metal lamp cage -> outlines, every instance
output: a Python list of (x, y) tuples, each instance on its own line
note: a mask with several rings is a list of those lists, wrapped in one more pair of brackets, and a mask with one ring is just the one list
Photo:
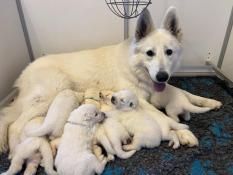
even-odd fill
[(105, 0), (109, 8), (112, 12), (113, 13), (119, 17), (126, 19), (135, 18), (140, 15), (141, 12), (151, 4), (151, 0), (142, 0), (144, 1), (138, 0)]

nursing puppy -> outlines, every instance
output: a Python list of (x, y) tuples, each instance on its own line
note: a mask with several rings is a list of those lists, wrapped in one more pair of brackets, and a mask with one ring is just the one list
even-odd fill
[(63, 130), (65, 124), (70, 114), (74, 109), (78, 107), (79, 103), (83, 100), (83, 96), (71, 90), (67, 89), (62, 92), (57, 96), (56, 96), (51, 105), (45, 118), (43, 123), (40, 127), (28, 132), (29, 137), (30, 136), (43, 136), (48, 135), (51, 137), (49, 138), (54, 138), (61, 137)]
[(117, 110), (116, 110), (114, 115), (118, 115), (122, 124), (123, 124), (128, 131), (133, 137), (133, 139), (131, 143), (122, 147), (126, 150), (139, 150), (143, 147), (152, 148), (160, 145), (161, 140), (169, 140), (169, 146), (173, 145), (173, 149), (177, 149), (180, 145), (179, 140), (174, 130), (185, 129), (189, 127), (186, 125), (177, 123), (169, 118), (162, 123), (155, 120), (139, 107), (138, 100), (135, 94), (128, 90), (122, 90), (117, 92), (112, 95), (111, 101), (115, 106)]
[(97, 145), (99, 144), (103, 146), (107, 153), (107, 158), (110, 162), (110, 160), (114, 160), (114, 155), (118, 156), (119, 158), (126, 159), (132, 156), (136, 151), (134, 150), (126, 152), (122, 149), (122, 143), (126, 144), (129, 139), (131, 138), (128, 132), (124, 127), (119, 121), (117, 115), (113, 115), (112, 112), (114, 113), (114, 106), (110, 103), (109, 102), (110, 100), (106, 101), (113, 92), (107, 91), (101, 91), (100, 95), (101, 97), (101, 103), (100, 101), (101, 106), (101, 110), (105, 112), (107, 117), (105, 121), (100, 125), (98, 127), (95, 134), (94, 143), (94, 152), (97, 157), (98, 157), (102, 156), (102, 152), (100, 148)]
[(15, 148), (12, 155), (10, 156), (12, 157), (11, 164), (8, 170), (4, 173), (1, 174), (4, 175), (14, 175), (18, 173), (22, 168), (23, 164), (26, 163), (26, 169), (24, 173), (24, 175), (31, 175), (36, 174), (37, 168), (41, 163), (41, 161), (43, 161), (43, 165), (45, 169), (45, 172), (49, 175), (53, 175), (58, 174), (54, 171), (53, 166), (53, 156), (52, 151), (50, 145), (48, 141), (45, 137), (28, 137), (26, 134), (27, 131), (33, 129), (40, 127), (43, 123), (44, 117), (37, 117), (27, 123), (22, 133), (20, 138), (21, 142)]
[(99, 111), (94, 105), (88, 104), (84, 104), (77, 109), (72, 112), (65, 126), (64, 131), (58, 149), (57, 155), (55, 159), (55, 163), (57, 170), (60, 175), (88, 175), (101, 174), (108, 160), (104, 159), (100, 162), (92, 152), (92, 141), (95, 130), (96, 124), (104, 120), (105, 114)]
[[(178, 114), (183, 114), (183, 116), (186, 121), (190, 120), (190, 112), (193, 113), (204, 113), (214, 108), (208, 107), (201, 107), (193, 105), (189, 100), (187, 96), (184, 91), (175, 87), (173, 87), (168, 84), (167, 84), (164, 90), (160, 92), (157, 92), (152, 96), (150, 101), (158, 108), (162, 108), (161, 107), (165, 108), (167, 115), (169, 116), (176, 121), (179, 122)], [(219, 103), (219, 108), (221, 105), (221, 103), (216, 101), (216, 103)]]

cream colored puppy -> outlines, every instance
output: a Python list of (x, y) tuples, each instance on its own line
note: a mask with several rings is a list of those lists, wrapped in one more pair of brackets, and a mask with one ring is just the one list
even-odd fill
[(51, 105), (45, 118), (43, 123), (40, 127), (28, 132), (29, 137), (30, 136), (43, 136), (48, 135), (52, 138), (54, 138), (61, 137), (63, 130), (65, 124), (71, 112), (76, 108), (77, 108), (80, 102), (83, 98), (82, 95), (75, 92), (69, 89), (63, 91), (57, 96), (56, 96)]
[(94, 105), (90, 104), (84, 104), (77, 109), (72, 112), (65, 126), (63, 134), (58, 148), (57, 155), (55, 159), (55, 163), (57, 170), (60, 175), (94, 175), (94, 173), (101, 174), (106, 164), (107, 160), (105, 159), (100, 162), (92, 152), (92, 141), (95, 130), (96, 124), (104, 120), (105, 114), (99, 111)]
[(12, 158), (10, 167), (9, 168), (5, 173), (2, 173), (2, 175), (14, 175), (19, 172), (22, 168), (23, 165), (26, 161), (26, 169), (24, 173), (24, 175), (32, 175), (36, 173), (37, 169), (37, 168), (41, 162), (42, 158), (43, 160), (43, 165), (45, 169), (45, 172), (49, 175), (53, 175), (58, 174), (54, 171), (53, 166), (53, 157), (51, 148), (49, 143), (47, 139), (43, 137), (27, 137), (26, 134), (27, 130), (34, 129), (41, 126), (44, 119), (44, 117), (37, 117), (27, 123), (21, 135), (21, 143), (16, 146), (14, 152), (13, 150), (13, 155), (11, 155)]
[(112, 95), (111, 101), (115, 106), (117, 110), (111, 114), (119, 116), (121, 122), (128, 131), (133, 137), (133, 141), (129, 144), (122, 147), (126, 150), (139, 150), (143, 147), (152, 148), (160, 145), (161, 140), (169, 140), (169, 146), (173, 145), (173, 149), (177, 149), (180, 145), (179, 140), (176, 134), (173, 130), (183, 129), (187, 129), (189, 127), (186, 125), (177, 123), (169, 118), (168, 118), (162, 122), (155, 120), (149, 115), (139, 107), (138, 100), (135, 94), (128, 90), (122, 90), (117, 92)]
[[(190, 120), (190, 112), (193, 113), (203, 113), (211, 110), (216, 108), (216, 106), (212, 107), (214, 108), (208, 107), (201, 107), (193, 105), (189, 100), (188, 97), (183, 90), (179, 89), (168, 84), (167, 84), (164, 90), (160, 92), (157, 92), (152, 96), (151, 101), (156, 107), (161, 108), (161, 107), (165, 108), (167, 115), (169, 116), (176, 121), (179, 122), (178, 114), (183, 114), (183, 116), (186, 121)], [(217, 105), (220, 107), (222, 105), (221, 102), (216, 101), (216, 103), (220, 103)]]
[(95, 134), (94, 145), (94, 152), (98, 158), (99, 157), (103, 155), (102, 154), (101, 149), (95, 146), (99, 144), (103, 146), (107, 153), (107, 156), (108, 160), (114, 160), (114, 155), (118, 156), (119, 158), (126, 159), (132, 156), (136, 151), (134, 150), (126, 152), (122, 149), (122, 143), (126, 144), (129, 139), (131, 138), (128, 132), (124, 127), (119, 121), (117, 117), (117, 115), (113, 115), (112, 112), (115, 113), (114, 111), (114, 107), (111, 103), (110, 99), (113, 92), (111, 91), (101, 91), (100, 94), (101, 102), (100, 100), (101, 106), (101, 110), (105, 112), (107, 117), (103, 124), (99, 125)]

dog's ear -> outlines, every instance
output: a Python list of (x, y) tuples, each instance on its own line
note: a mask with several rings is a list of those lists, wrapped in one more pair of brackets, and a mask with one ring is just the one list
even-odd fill
[(167, 30), (181, 42), (182, 36), (182, 32), (181, 30), (179, 21), (176, 8), (174, 7), (169, 7), (163, 20), (162, 25), (161, 27)]
[(140, 15), (138, 20), (137, 23), (135, 37), (136, 41), (138, 41), (143, 38), (145, 37), (154, 30), (154, 26), (153, 23), (152, 18), (149, 11), (146, 9), (144, 9)]

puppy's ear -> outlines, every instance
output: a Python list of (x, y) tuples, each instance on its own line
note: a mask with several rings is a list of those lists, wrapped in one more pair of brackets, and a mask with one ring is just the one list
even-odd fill
[(179, 21), (176, 8), (174, 7), (169, 7), (163, 20), (162, 25), (161, 27), (167, 30), (181, 42), (182, 36), (182, 32), (181, 30)]
[(138, 41), (143, 38), (145, 37), (154, 30), (154, 27), (152, 19), (150, 13), (147, 9), (144, 9), (142, 13), (141, 13), (137, 22), (135, 37), (136, 41)]

